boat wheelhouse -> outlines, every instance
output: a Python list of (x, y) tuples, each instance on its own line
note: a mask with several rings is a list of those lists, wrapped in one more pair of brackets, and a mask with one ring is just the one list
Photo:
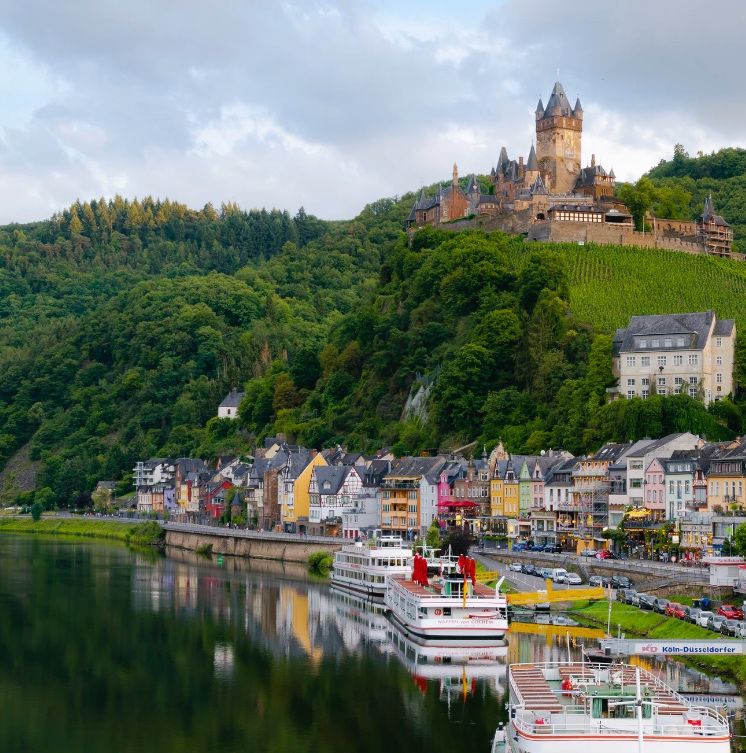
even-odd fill
[(442, 643), (446, 645), (455, 641), (468, 645), (501, 645), (508, 630), (507, 603), (505, 596), (495, 589), (457, 574), (452, 574), (441, 578), (436, 577), (417, 582), (402, 576), (394, 576), (389, 579), (385, 602), (390, 611), (389, 616), (409, 638), (417, 642)]
[(383, 602), (386, 590), (386, 581), (389, 576), (409, 574), (412, 568), (413, 554), (412, 550), (405, 546), (401, 537), (390, 536), (370, 541), (365, 545), (361, 542), (343, 546), (335, 555), (332, 572), (330, 577), (332, 586), (372, 601)]
[(638, 667), (624, 664), (548, 663), (544, 664), (516, 664), (509, 667), (509, 719), (507, 729), (498, 729), (493, 742), (493, 753), (584, 753), (601, 745), (613, 753), (730, 753), (730, 733), (728, 720), (714, 709), (692, 704), (653, 674)]

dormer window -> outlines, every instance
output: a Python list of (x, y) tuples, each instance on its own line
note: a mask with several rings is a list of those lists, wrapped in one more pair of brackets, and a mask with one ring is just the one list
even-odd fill
[(657, 339), (653, 339), (651, 342), (651, 347), (656, 348), (658, 348), (660, 345), (660, 341)]
[(672, 339), (670, 338), (665, 338), (664, 341), (664, 347), (668, 348), (672, 347)]
[(322, 485), (322, 489), (325, 491), (329, 491), (331, 489), (331, 485), (329, 481), (324, 481)]
[(682, 337), (678, 337), (676, 343), (677, 347), (684, 347), (685, 345), (685, 339)]
[(645, 339), (641, 339), (639, 342), (639, 346), (642, 350), (642, 348), (647, 348), (647, 340)]

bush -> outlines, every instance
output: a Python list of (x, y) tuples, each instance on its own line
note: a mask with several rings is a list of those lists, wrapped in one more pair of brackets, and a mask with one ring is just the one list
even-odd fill
[(325, 577), (327, 577), (333, 564), (333, 557), (329, 552), (323, 551), (311, 553), (308, 558), (308, 569), (311, 573)]
[(42, 516), (43, 508), (42, 504), (39, 502), (35, 502), (31, 508), (31, 515), (33, 520), (36, 521), (40, 520)]

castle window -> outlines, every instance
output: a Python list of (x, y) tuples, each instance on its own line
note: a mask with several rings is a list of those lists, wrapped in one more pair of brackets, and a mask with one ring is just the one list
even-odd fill
[(721, 337), (717, 337), (716, 340), (716, 347), (721, 347), (722, 345), (722, 339)]
[(698, 363), (698, 355), (696, 354), (690, 354), (688, 358), (688, 361), (689, 365), (697, 365)]
[(673, 362), (675, 366), (679, 366), (683, 364), (683, 356), (679, 354), (680, 355), (674, 355), (673, 360)]
[(649, 378), (646, 377), (641, 379), (641, 384), (644, 386), (649, 386), (650, 381)]
[(658, 356), (657, 359), (657, 364), (659, 367), (664, 366), (666, 366), (667, 359), (666, 356)]
[(645, 389), (644, 388), (641, 392), (641, 396), (644, 400), (645, 399), (649, 397), (649, 390)]
[(644, 367), (649, 367), (650, 365), (650, 357), (648, 356), (641, 356), (641, 366)]
[(716, 376), (716, 383), (721, 384), (722, 384), (723, 380), (723, 374), (721, 373), (717, 373)]
[(636, 358), (633, 356), (627, 356), (626, 359), (626, 365), (629, 367), (634, 367), (636, 364)]
[(634, 390), (628, 390), (627, 393), (627, 398), (630, 399), (634, 398), (636, 393), (635, 392)]
[(666, 377), (658, 377), (657, 380), (657, 385), (658, 387), (665, 386), (666, 384)]
[(723, 361), (722, 356), (717, 356), (716, 359), (716, 364), (717, 366), (721, 366)]
[(692, 377), (689, 377), (689, 383), (692, 385), (696, 385), (698, 382), (698, 377), (694, 376), (690, 376)]

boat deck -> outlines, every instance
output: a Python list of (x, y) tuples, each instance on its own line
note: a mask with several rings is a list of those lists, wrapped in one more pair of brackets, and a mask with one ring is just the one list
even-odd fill
[[(426, 587), (414, 582), (409, 578), (400, 576), (391, 576), (391, 579), (401, 586), (413, 595), (422, 596), (439, 597), (443, 595), (440, 583), (434, 582)], [(476, 583), (473, 587), (473, 593), (469, 598), (479, 597), (480, 598), (493, 598), (497, 595), (495, 590), (481, 583)], [(460, 597), (444, 597), (445, 598), (462, 598)]]
[[(595, 684), (596, 674), (591, 666), (585, 664), (578, 663), (559, 665), (560, 681), (570, 678), (575, 690), (571, 693), (562, 691), (560, 682), (547, 680), (541, 669), (532, 665), (518, 665), (511, 668), (512, 679), (526, 710), (562, 712), (565, 705), (577, 704), (577, 695), (585, 695), (583, 689)], [(658, 714), (682, 714), (688, 709), (675, 693), (645, 673), (640, 678), (641, 688), (647, 692), (647, 698), (656, 704)], [(636, 683), (636, 673), (634, 667), (627, 665), (620, 665), (617, 669), (611, 668), (611, 673), (615, 681), (628, 688), (634, 688)]]

